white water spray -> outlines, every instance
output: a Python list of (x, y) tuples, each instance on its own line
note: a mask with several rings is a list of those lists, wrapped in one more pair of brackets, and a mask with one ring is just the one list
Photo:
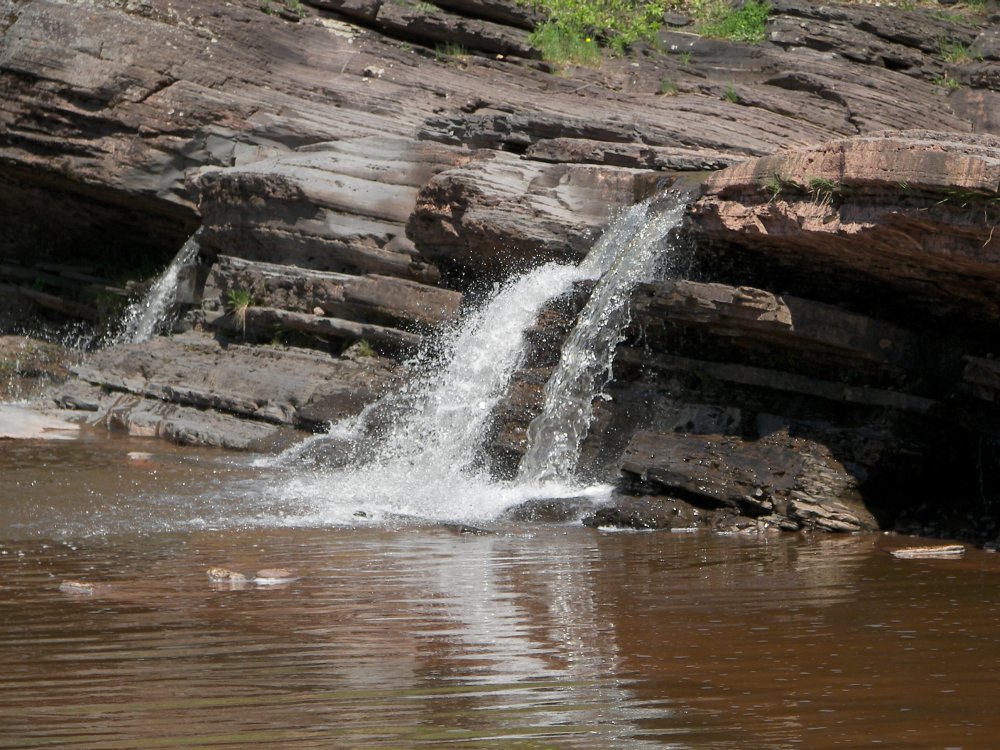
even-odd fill
[(574, 329), (563, 345), (559, 364), (545, 386), (543, 411), (531, 422), (528, 431), (528, 449), (520, 465), (518, 480), (542, 483), (565, 483), (574, 480), (581, 447), (593, 418), (593, 400), (611, 378), (615, 347), (623, 340), (623, 331), (630, 319), (629, 302), (631, 292), (637, 284), (650, 279), (664, 252), (664, 243), (670, 231), (678, 225), (686, 207), (680, 204), (656, 214), (622, 244), (610, 269), (603, 274), (578, 318)]
[[(466, 315), (442, 338), (439, 355), (422, 366), (423, 374), (403, 390), (366, 409), (360, 416), (333, 426), (328, 435), (308, 442), (308, 449), (292, 448), (278, 462), (296, 467), (296, 477), (285, 486), (282, 494), (287, 505), (301, 504), (303, 515), (284, 519), (293, 523), (354, 523), (359, 515), (376, 521), (381, 516), (402, 516), (441, 521), (479, 522), (494, 519), (504, 510), (540, 495), (535, 477), (523, 476), (516, 482), (495, 482), (485, 464), (483, 447), (494, 409), (506, 393), (527, 352), (525, 333), (546, 305), (572, 290), (574, 283), (624, 272), (637, 280), (645, 275), (631, 267), (651, 268), (665, 234), (677, 219), (648, 218), (649, 202), (634, 206), (612, 223), (578, 267), (549, 262), (498, 287), (479, 307)], [(580, 488), (569, 474), (549, 477), (544, 489), (546, 496), (605, 496), (607, 488)], [(323, 444), (346, 445), (349, 456), (344, 467), (306, 469), (308, 456), (322, 453)], [(617, 307), (625, 307), (633, 281), (604, 296)], [(372, 427), (382, 428), (378, 437), (371, 438)], [(634, 261), (626, 257), (636, 252), (643, 258)]]
[(179, 278), (181, 269), (196, 260), (200, 247), (197, 239), (200, 229), (186, 241), (168, 266), (157, 279), (144, 297), (132, 303), (124, 314), (120, 333), (113, 337), (111, 344), (137, 343), (148, 340), (172, 325), (171, 312), (176, 301)]

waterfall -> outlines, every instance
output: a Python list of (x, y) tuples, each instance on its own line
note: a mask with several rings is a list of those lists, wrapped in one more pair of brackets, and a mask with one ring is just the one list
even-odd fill
[(171, 315), (176, 301), (179, 277), (182, 268), (191, 263), (197, 258), (200, 248), (198, 241), (199, 229), (185, 242), (171, 262), (155, 281), (146, 295), (129, 305), (123, 317), (120, 332), (111, 339), (110, 344), (137, 343), (148, 340), (169, 327), (174, 322)]
[[(424, 374), (399, 393), (365, 411), (361, 418), (332, 426), (330, 440), (342, 440), (348, 432), (354, 443), (349, 464), (332, 472), (322, 466), (310, 476), (296, 476), (284, 490), (289, 500), (302, 500), (322, 521), (348, 521), (359, 509), (369, 516), (380, 514), (456, 520), (491, 517), (511, 503), (511, 495), (493, 484), (480, 452), (494, 407), (505, 394), (512, 374), (520, 367), (526, 352), (524, 333), (549, 301), (569, 291), (582, 274), (580, 267), (548, 263), (496, 288), (479, 308), (468, 313), (444, 335), (438, 355), (421, 364)], [(369, 443), (365, 422), (378, 418), (388, 422)]]
[(665, 241), (670, 231), (681, 222), (686, 206), (678, 202), (669, 209), (655, 214), (621, 244), (610, 268), (600, 278), (578, 319), (574, 329), (563, 345), (559, 364), (545, 386), (543, 409), (528, 428), (528, 448), (519, 468), (518, 479), (529, 483), (567, 482), (573, 480), (582, 443), (588, 432), (593, 416), (593, 400), (610, 379), (615, 350), (630, 319), (629, 301), (632, 290), (640, 282), (650, 280), (657, 264), (662, 261)]
[[(294, 470), (281, 489), (286, 508), (301, 507), (301, 517), (289, 511), (286, 522), (319, 523), (354, 523), (359, 516), (371, 519), (384, 515), (470, 522), (492, 519), (508, 508), (537, 495), (535, 477), (527, 476), (516, 482), (497, 482), (490, 476), (483, 451), (494, 408), (508, 391), (511, 379), (527, 355), (525, 333), (548, 303), (570, 292), (576, 282), (622, 275), (628, 280), (598, 283), (589, 307), (598, 306), (588, 327), (611, 326), (603, 348), (594, 343), (600, 336), (581, 337), (580, 347), (603, 351), (617, 342), (630, 288), (649, 273), (668, 230), (676, 224), (683, 208), (650, 219), (650, 200), (629, 208), (612, 223), (578, 266), (550, 262), (496, 287), (477, 308), (469, 311), (441, 337), (437, 354), (415, 364), (420, 374), (398, 393), (391, 394), (354, 417), (332, 426), (330, 432), (280, 456), (277, 464)], [(322, 453), (325, 444), (342, 456), (337, 468), (309, 460)], [(577, 486), (558, 487), (550, 481), (544, 490), (551, 494), (584, 495), (588, 491)], [(571, 471), (551, 478), (572, 480)]]

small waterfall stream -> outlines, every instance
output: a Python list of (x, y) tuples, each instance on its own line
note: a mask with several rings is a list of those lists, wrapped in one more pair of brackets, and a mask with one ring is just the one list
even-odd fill
[(155, 281), (147, 294), (130, 305), (123, 316), (120, 332), (112, 337), (108, 344), (137, 343), (148, 340), (166, 329), (174, 322), (171, 316), (176, 300), (180, 273), (183, 267), (193, 262), (199, 253), (198, 230), (186, 241), (171, 262)]
[(682, 219), (686, 205), (678, 204), (651, 216), (637, 231), (628, 234), (618, 250), (612, 265), (601, 277), (577, 320), (576, 326), (562, 347), (559, 365), (545, 385), (543, 410), (531, 423), (528, 430), (528, 449), (520, 465), (518, 479), (524, 482), (569, 482), (574, 478), (581, 446), (593, 418), (593, 401), (611, 377), (615, 349), (630, 319), (629, 302), (631, 292), (638, 283), (649, 280), (665, 253), (664, 243), (669, 233)]
[[(282, 492), (289, 504), (301, 503), (304, 522), (351, 523), (356, 516), (371, 518), (384, 514), (439, 520), (490, 520), (506, 509), (540, 494), (552, 497), (604, 493), (604, 489), (581, 488), (574, 479), (576, 455), (590, 422), (590, 400), (606, 380), (613, 351), (626, 321), (629, 295), (635, 284), (649, 277), (662, 254), (667, 233), (679, 223), (685, 206), (650, 213), (652, 199), (630, 208), (609, 226), (579, 266), (548, 263), (500, 285), (477, 309), (470, 311), (444, 335), (438, 355), (417, 367), (423, 374), (402, 391), (370, 407), (357, 417), (332, 426), (329, 433), (291, 450), (278, 461), (297, 470)], [(530, 466), (522, 469), (516, 482), (498, 482), (488, 474), (482, 448), (494, 409), (526, 356), (525, 332), (548, 303), (571, 290), (577, 281), (599, 280), (557, 371), (558, 383), (547, 390), (546, 415), (533, 432)], [(322, 443), (349, 445), (350, 458), (341, 468), (309, 467), (307, 453), (322, 453)]]

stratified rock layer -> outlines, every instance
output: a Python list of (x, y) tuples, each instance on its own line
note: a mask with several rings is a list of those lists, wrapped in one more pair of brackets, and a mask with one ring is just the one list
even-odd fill
[[(860, 529), (889, 524), (905, 509), (947, 491), (975, 500), (977, 482), (932, 477), (933, 455), (974, 475), (967, 455), (986, 455), (995, 435), (997, 281), (997, 141), (982, 134), (1000, 130), (996, 26), (985, 16), (774, 0), (764, 43), (755, 47), (700, 37), (676, 15), (660, 36), (661, 53), (642, 43), (596, 70), (543, 62), (526, 35), (542, 20), (535, 8), (518, 2), (307, 0), (303, 18), (287, 4), (239, 0), (225, 4), (0, 0), (0, 283), (6, 295), (59, 313), (94, 319), (128, 286), (122, 278), (161, 266), (197, 227), (201, 252), (179, 338), (118, 347), (90, 358), (56, 396), (65, 407), (93, 410), (109, 427), (185, 441), (252, 448), (274, 438), (279, 428), (310, 428), (358, 410), (389, 384), (396, 359), (418, 347), (491, 282), (544, 260), (578, 260), (617, 209), (683, 173), (716, 170), (692, 209), (688, 235), (698, 247), (686, 279), (643, 286), (637, 294), (633, 322), (582, 456), (585, 472), (620, 475), (623, 489), (642, 495), (615, 516), (669, 526), (713, 505), (720, 521), (743, 527)], [(576, 297), (547, 312), (529, 336), (534, 348), (496, 422), (497, 465), (515, 462)], [(990, 487), (992, 469), (980, 460), (978, 487)], [(942, 41), (971, 54), (946, 61)], [(655, 510), (679, 507), (687, 508), (659, 523)]]

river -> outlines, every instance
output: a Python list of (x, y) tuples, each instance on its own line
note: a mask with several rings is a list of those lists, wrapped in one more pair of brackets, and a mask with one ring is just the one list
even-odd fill
[[(1000, 735), (995, 696), (1000, 665), (1000, 556), (972, 549), (956, 560), (897, 560), (887, 550), (920, 541), (892, 535), (810, 535), (738, 536), (598, 531), (575, 524), (490, 523), (487, 534), (393, 518), (324, 524), (294, 511), (274, 488), (288, 480), (287, 469), (256, 466), (251, 458), (84, 430), (79, 440), (5, 442), (0, 456), (0, 748), (90, 748), (795, 748), (992, 748)], [(213, 583), (205, 572), (214, 566), (242, 572), (252, 579), (245, 584)], [(261, 568), (286, 568), (294, 579), (273, 585), (252, 581)], [(94, 585), (83, 593), (67, 590), (67, 580)]]

